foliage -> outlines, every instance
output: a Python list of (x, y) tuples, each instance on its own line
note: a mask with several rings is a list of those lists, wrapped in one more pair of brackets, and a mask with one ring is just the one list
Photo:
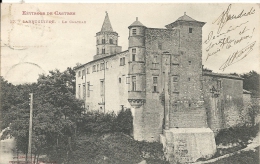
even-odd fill
[(212, 72), (212, 70), (207, 68), (203, 68), (203, 71), (208, 72)]
[(10, 125), (10, 132), (16, 141), (16, 148), (26, 154), (28, 145), (29, 121), (30, 108), (29, 103), (29, 93), (33, 93), (33, 123), (32, 152), (39, 157), (39, 154), (48, 154), (57, 147), (68, 152), (68, 146), (69, 140), (75, 136), (76, 129), (76, 124), (83, 110), (82, 106), (83, 102), (75, 98), (73, 85), (74, 85), (75, 74), (70, 67), (66, 71), (62, 72), (58, 70), (50, 71), (50, 75), (40, 75), (37, 83), (31, 84), (26, 84), (15, 86), (8, 83), (2, 79), (1, 83), (7, 88), (3, 95), (8, 97), (4, 101), (6, 105), (1, 108), (7, 111), (3, 118), (3, 124), (6, 126)]
[(248, 112), (250, 119), (251, 117), (251, 121), (252, 125), (255, 125), (256, 121), (255, 120), (258, 115), (260, 112), (260, 108), (259, 104), (255, 104), (253, 102), (250, 106), (249, 110), (249, 114)]
[(248, 73), (242, 74), (241, 77), (244, 78), (243, 83), (243, 88), (251, 92), (252, 92), (252, 96), (259, 97), (260, 95), (260, 82), (259, 84), (260, 75), (255, 71), (251, 71)]
[(248, 141), (249, 140), (255, 137), (259, 131), (259, 124), (257, 124), (253, 126), (247, 126), (247, 125), (232, 127), (225, 129), (221, 129), (215, 138), (216, 142), (217, 145), (221, 144), (226, 145), (232, 143), (241, 143), (242, 145), (246, 145)]
[(133, 130), (133, 119), (132, 114), (130, 109), (122, 109), (118, 114), (116, 119), (115, 122), (116, 120), (115, 127), (116, 125), (115, 130), (115, 131), (120, 132), (122, 132), (128, 135), (131, 135)]
[(161, 143), (150, 143), (142, 141), (143, 142), (136, 141), (127, 135), (120, 133), (110, 133), (103, 135), (90, 135), (83, 137), (79, 138), (73, 145), (73, 150), (69, 157), (70, 160), (69, 163), (87, 164), (98, 163), (118, 164), (139, 163), (144, 159), (151, 162), (149, 163), (155, 163), (155, 161), (158, 163), (165, 163), (164, 158), (162, 147)]
[(94, 134), (92, 133), (99, 134), (103, 134), (107, 133), (120, 132), (124, 133), (128, 135), (131, 135), (133, 127), (133, 119), (132, 114), (130, 109), (122, 109), (117, 115), (113, 112), (109, 113), (106, 113), (95, 111), (88, 112), (84, 114), (82, 114), (78, 120), (77, 125), (78, 129), (78, 133), (89, 134)]
[(243, 151), (240, 153), (236, 153), (235, 155), (225, 158), (223, 158), (214, 162), (210, 163), (211, 164), (258, 164), (259, 162), (259, 145), (256, 149), (248, 151)]

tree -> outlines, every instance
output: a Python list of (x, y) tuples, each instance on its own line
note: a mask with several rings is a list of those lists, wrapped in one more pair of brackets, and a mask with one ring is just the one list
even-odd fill
[(243, 83), (243, 88), (251, 92), (252, 92), (252, 96), (254, 96), (259, 97), (260, 95), (259, 91), (260, 87), (259, 82), (260, 75), (255, 71), (251, 71), (248, 73), (242, 74), (241, 77), (244, 78)]
[[(39, 76), (37, 83), (31, 84), (26, 84), (15, 86), (12, 85), (2, 79), (3, 84), (8, 88), (5, 94), (9, 96), (4, 101), (4, 109), (8, 111), (4, 118), (5, 125), (10, 125), (10, 134), (15, 137), (17, 150), (19, 150), (26, 154), (27, 154), (29, 126), (29, 93), (33, 93), (33, 126), (32, 151), (36, 158), (41, 154), (49, 154), (58, 150), (57, 147), (58, 147), (64, 150), (68, 150), (68, 146), (71, 138), (75, 137), (76, 127), (78, 119), (82, 113), (83, 109), (83, 102), (75, 98), (73, 88), (75, 76), (75, 72), (70, 68), (63, 72), (58, 70), (50, 71), (48, 76), (43, 74)], [(11, 89), (13, 94), (8, 95)], [(14, 98), (15, 102), (10, 101)]]

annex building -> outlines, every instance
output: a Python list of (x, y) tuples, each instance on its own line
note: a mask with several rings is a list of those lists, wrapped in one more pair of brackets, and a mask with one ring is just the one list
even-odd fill
[(85, 106), (86, 110), (98, 110), (104, 112), (114, 111), (116, 112), (123, 108), (131, 108), (134, 126), (133, 135), (135, 140), (159, 141), (163, 143), (165, 152), (167, 157), (170, 161), (178, 159), (181, 162), (189, 162), (196, 161), (199, 157), (207, 158), (211, 156), (215, 153), (216, 148), (214, 136), (219, 129), (230, 127), (247, 121), (248, 119), (246, 108), (248, 102), (242, 97), (248, 98), (249, 93), (243, 90), (243, 79), (237, 76), (215, 73), (203, 71), (202, 58), (202, 29), (205, 23), (196, 20), (190, 17), (185, 13), (175, 21), (166, 25), (165, 28), (153, 28), (147, 27), (140, 22), (138, 18), (129, 26), (128, 49), (123, 51), (118, 44), (118, 33), (114, 31), (110, 22), (107, 12), (100, 32), (96, 32), (96, 53), (91, 61), (75, 68), (76, 74), (76, 97), (85, 101)]

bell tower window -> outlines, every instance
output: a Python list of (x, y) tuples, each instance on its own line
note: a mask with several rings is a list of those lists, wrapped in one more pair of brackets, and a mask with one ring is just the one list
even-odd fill
[(111, 44), (113, 44), (113, 39), (110, 39), (109, 42)]

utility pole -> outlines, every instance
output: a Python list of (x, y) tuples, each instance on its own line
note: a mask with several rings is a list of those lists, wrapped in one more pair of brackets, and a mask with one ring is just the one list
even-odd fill
[(32, 124), (33, 110), (33, 93), (28, 94), (30, 95), (30, 114), (29, 129), (29, 138), (28, 151), (28, 155), (31, 160), (30, 161), (31, 163), (32, 159), (31, 149), (32, 139)]

